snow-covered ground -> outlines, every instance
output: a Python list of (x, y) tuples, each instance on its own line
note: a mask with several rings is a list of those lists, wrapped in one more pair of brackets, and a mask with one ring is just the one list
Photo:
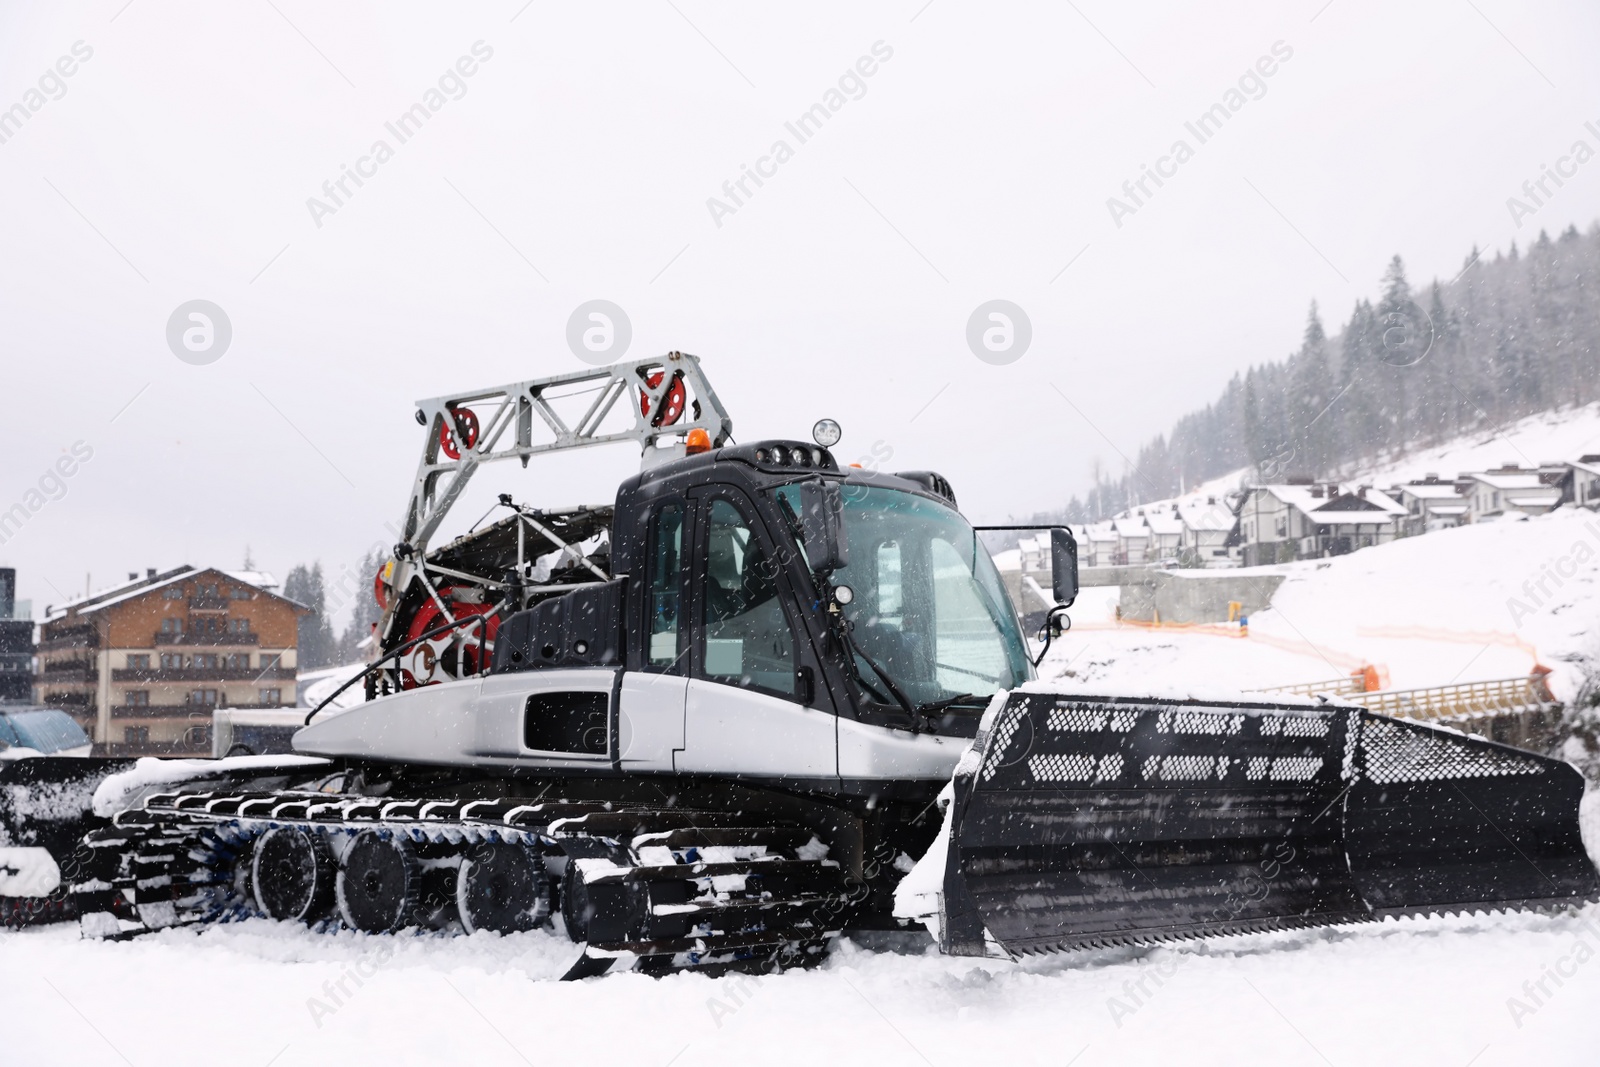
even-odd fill
[(260, 920), (205, 932), (170, 931), (125, 943), (84, 942), (63, 927), (0, 935), (0, 1063), (282, 1067), (330, 1064), (630, 1064), (816, 1064), (1199, 1065), (1581, 1065), (1600, 1057), (1592, 1007), (1600, 993), (1600, 907), (1571, 917), (1473, 916), (1227, 939), (1179, 947), (1032, 958), (1022, 963), (866, 951), (844, 943), (819, 970), (760, 977), (613, 976), (566, 984), (554, 981), (571, 948), (548, 933), (463, 938), (330, 936)]

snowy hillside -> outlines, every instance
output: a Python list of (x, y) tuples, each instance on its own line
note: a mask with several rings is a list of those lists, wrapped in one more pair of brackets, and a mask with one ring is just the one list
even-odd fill
[[(1434, 474), (1449, 480), (1464, 472), (1489, 470), (1513, 463), (1531, 469), (1543, 463), (1576, 460), (1582, 455), (1600, 453), (1600, 401), (1579, 407), (1544, 412), (1520, 420), (1502, 428), (1477, 432), (1432, 448), (1362, 464), (1341, 471), (1335, 480), (1351, 486), (1367, 484), (1381, 489)], [(1176, 499), (1190, 500), (1237, 491), (1251, 481), (1254, 471), (1247, 467), (1234, 470), (1191, 487)], [(1161, 509), (1173, 500), (1142, 502), (1134, 508)]]
[(1472, 434), (1440, 446), (1359, 469), (1348, 479), (1382, 487), (1423, 477), (1432, 472), (1447, 480), (1463, 472), (1484, 470), (1510, 464), (1534, 468), (1546, 461), (1575, 461), (1582, 455), (1600, 452), (1600, 402), (1578, 408), (1546, 412), (1520, 420), (1503, 429)]
[(1553, 668), (1551, 683), (1559, 699), (1571, 700), (1587, 672), (1600, 663), (1600, 515), (1570, 508), (1529, 520), (1486, 523), (1409, 538), (1340, 557), (1244, 570), (1238, 574), (1284, 574), (1271, 609), (1251, 617), (1247, 639), (1175, 628), (1155, 630), (1118, 624), (1113, 617), (1119, 590), (1087, 588), (1073, 612), (1073, 633), (1053, 650), (1040, 671), (1044, 677), (1061, 676), (1083, 686), (1135, 684), (1154, 678), (1245, 689), (1334, 678), (1365, 664), (1377, 665), (1398, 689), (1526, 675), (1537, 663)]
[[(1420, 687), (1525, 675), (1535, 664), (1552, 667), (1551, 685), (1559, 699), (1570, 702), (1588, 675), (1600, 674), (1600, 515), (1568, 508), (1532, 520), (1492, 522), (1422, 535), (1340, 557), (1237, 572), (1285, 575), (1270, 609), (1251, 618), (1250, 638), (1240, 640), (1204, 633), (1119, 626), (1114, 619), (1119, 590), (1086, 588), (1074, 612), (1075, 636), (1053, 650), (1041, 673), (1086, 686), (1135, 682), (1154, 676), (1249, 688), (1334, 678), (1365, 664), (1376, 665), (1394, 688)], [(1512, 462), (1528, 467), (1600, 451), (1600, 403), (1531, 416), (1498, 431), (1469, 435), (1446, 445), (1350, 472), (1345, 482), (1383, 487), (1432, 473), (1447, 478)], [(1194, 488), (1184, 499), (1237, 487), (1248, 472), (1240, 470)]]

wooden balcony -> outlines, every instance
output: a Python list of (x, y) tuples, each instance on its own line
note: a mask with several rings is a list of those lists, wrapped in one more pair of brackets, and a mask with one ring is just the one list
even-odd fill
[(197, 668), (156, 668), (113, 669), (111, 673), (111, 680), (116, 683), (153, 684), (201, 682), (295, 682), (296, 669), (281, 667), (253, 668), (237, 667)]
[(81, 627), (68, 631), (47, 631), (37, 646), (38, 653), (70, 649), (91, 649), (100, 647), (99, 632), (93, 628)]
[(95, 686), (99, 680), (99, 671), (92, 668), (82, 668), (77, 670), (42, 673), (34, 677), (36, 684), (43, 686)]
[(255, 633), (222, 633), (216, 634), (174, 633), (158, 633), (154, 636), (153, 647), (204, 647), (208, 648), (229, 647), (251, 647), (259, 645), (260, 641), (259, 635)]
[(229, 702), (225, 705), (193, 704), (185, 703), (136, 705), (113, 704), (110, 710), (110, 717), (115, 730), (119, 724), (130, 722), (145, 722), (154, 720), (182, 721), (191, 726), (210, 725), (213, 713), (219, 710), (293, 710), (293, 692), (284, 694), (292, 701), (286, 704), (246, 703)]

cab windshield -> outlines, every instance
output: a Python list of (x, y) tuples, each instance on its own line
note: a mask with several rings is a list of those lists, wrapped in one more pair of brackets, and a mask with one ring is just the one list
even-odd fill
[[(842, 610), (852, 624), (853, 643), (869, 662), (856, 664), (857, 678), (875, 701), (894, 707), (898, 702), (878, 673), (886, 674), (915, 707), (980, 705), (997, 690), (1012, 688), (1029, 679), (1029, 662), (1015, 614), (995, 566), (970, 525), (959, 513), (930, 499), (893, 489), (846, 485), (843, 494), (849, 565), (833, 572), (833, 584), (851, 586), (853, 601)], [(790, 515), (800, 514), (800, 489), (792, 484), (776, 491)]]

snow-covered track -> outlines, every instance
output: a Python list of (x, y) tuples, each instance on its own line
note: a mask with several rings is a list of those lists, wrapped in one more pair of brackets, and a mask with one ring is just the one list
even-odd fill
[[(768, 967), (812, 963), (853, 914), (856, 901), (843, 871), (809, 829), (780, 825), (752, 825), (748, 815), (588, 801), (504, 799), (394, 799), (308, 792), (223, 791), (158, 793), (84, 840), (79, 866), (87, 875), (70, 887), (87, 933), (118, 937), (176, 925), (227, 921), (259, 915), (343, 924), (377, 934), (414, 926), (445, 930), (528, 929), (558, 910), (569, 935), (586, 946), (573, 977), (601, 973), (621, 959), (653, 973), (683, 968)], [(284, 842), (268, 865), (250, 860), (273, 833)], [(364, 870), (375, 872), (365, 898), (358, 878)]]

